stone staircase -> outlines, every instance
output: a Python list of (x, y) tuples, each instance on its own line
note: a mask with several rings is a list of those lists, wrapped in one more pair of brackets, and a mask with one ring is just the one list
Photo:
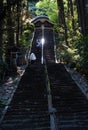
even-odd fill
[(50, 130), (50, 122), (48, 108), (47, 95), (45, 83), (44, 67), (42, 65), (38, 64), (37, 66), (35, 65), (30, 65), (27, 67), (25, 72), (14, 95), (12, 100), (8, 108), (5, 116), (1, 124), (1, 130)]
[(88, 130), (88, 101), (84, 95), (76, 84), (72, 79), (70, 75), (66, 70), (63, 64), (55, 64), (53, 63), (48, 65), (48, 71), (51, 87), (52, 98), (53, 106), (56, 110), (55, 116), (56, 114), (57, 124), (58, 130), (60, 129), (61, 130)]

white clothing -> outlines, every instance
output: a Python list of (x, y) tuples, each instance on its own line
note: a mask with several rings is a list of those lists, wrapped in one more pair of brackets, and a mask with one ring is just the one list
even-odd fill
[(36, 42), (37, 46), (36, 44), (37, 47), (41, 47), (41, 43), (38, 39)]
[(33, 60), (36, 60), (36, 57), (34, 53), (31, 53), (29, 59), (30, 57), (31, 62)]

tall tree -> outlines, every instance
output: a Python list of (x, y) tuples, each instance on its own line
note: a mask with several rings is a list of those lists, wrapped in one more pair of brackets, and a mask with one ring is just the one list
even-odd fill
[[(2, 56), (2, 43), (3, 45), (2, 41), (3, 29), (3, 19), (4, 18), (0, 19), (0, 60)], [(0, 0), (0, 17), (2, 15), (3, 9), (3, 2), (4, 1)]]
[(73, 1), (72, 0), (68, 0), (68, 3), (70, 10), (69, 14), (70, 13), (71, 14), (72, 22), (72, 28), (74, 32), (75, 27), (74, 16), (73, 3)]
[(67, 29), (65, 17), (64, 8), (63, 0), (57, 0), (58, 9), (59, 9), (58, 13), (59, 21), (59, 26), (64, 30), (63, 34), (64, 33), (66, 45), (68, 46), (68, 41), (67, 40), (68, 38)]
[(15, 45), (14, 44), (14, 22), (12, 14), (13, 16), (13, 9), (9, 0), (7, 0), (7, 8), (8, 6), (7, 15), (7, 24), (8, 38), (8, 44), (11, 46)]
[(81, 33), (84, 35), (86, 35), (86, 30), (85, 21), (86, 23), (85, 14), (85, 1), (83, 0), (77, 0), (76, 2), (78, 11), (79, 21), (79, 25), (81, 29)]
[(20, 33), (20, 6), (21, 4), (18, 0), (17, 5), (17, 19), (16, 26), (17, 24), (16, 33), (16, 44), (19, 45), (19, 41)]

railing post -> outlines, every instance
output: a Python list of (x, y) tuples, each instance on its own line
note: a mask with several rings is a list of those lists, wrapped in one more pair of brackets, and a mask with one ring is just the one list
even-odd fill
[(56, 110), (54, 107), (53, 109), (52, 98), (50, 86), (50, 83), (47, 70), (46, 63), (45, 65), (45, 72), (46, 78), (45, 76), (46, 80), (46, 85), (48, 96), (48, 108), (50, 116), (50, 122), (51, 130), (58, 130), (56, 122), (56, 118), (55, 114)]
[(43, 52), (44, 46), (44, 27), (43, 23), (41, 27), (42, 29), (42, 34), (41, 45), (42, 43), (41, 52), (41, 64), (45, 63), (44, 62), (44, 56)]

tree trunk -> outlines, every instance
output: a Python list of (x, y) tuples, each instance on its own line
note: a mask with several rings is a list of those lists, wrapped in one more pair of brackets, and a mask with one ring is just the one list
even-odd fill
[(79, 25), (81, 28), (81, 32), (84, 36), (86, 34), (85, 21), (85, 1), (83, 0), (78, 0), (76, 1), (78, 14), (79, 20)]
[[(0, 62), (2, 59), (2, 49), (3, 41), (2, 43), (3, 30), (3, 19), (0, 19)], [(3, 10), (3, 2), (4, 1), (0, 0), (0, 16), (2, 14)]]
[(19, 8), (19, 1), (17, 4), (17, 20), (16, 25), (17, 23), (16, 34), (16, 44), (18, 47), (19, 43), (19, 31), (20, 33), (19, 28), (19, 24), (20, 20), (19, 15), (20, 15), (19, 10), (20, 6)]
[(14, 28), (13, 24), (14, 26), (13, 21), (12, 17), (13, 19), (12, 14), (12, 9), (8, 1), (7, 2), (8, 9), (7, 12), (7, 25), (8, 39), (8, 44), (9, 46), (13, 46), (14, 44), (14, 29), (13, 26)]
[(75, 28), (74, 17), (73, 4), (72, 0), (69, 0), (70, 8), (70, 10), (72, 18), (72, 28), (74, 32), (75, 30), (74, 31)]
[(63, 0), (57, 0), (57, 1), (59, 12), (58, 17), (59, 15), (59, 26), (63, 28), (65, 32), (64, 33), (66, 45), (68, 46), (68, 44), (67, 37), (68, 39), (67, 28), (65, 18), (64, 7)]

